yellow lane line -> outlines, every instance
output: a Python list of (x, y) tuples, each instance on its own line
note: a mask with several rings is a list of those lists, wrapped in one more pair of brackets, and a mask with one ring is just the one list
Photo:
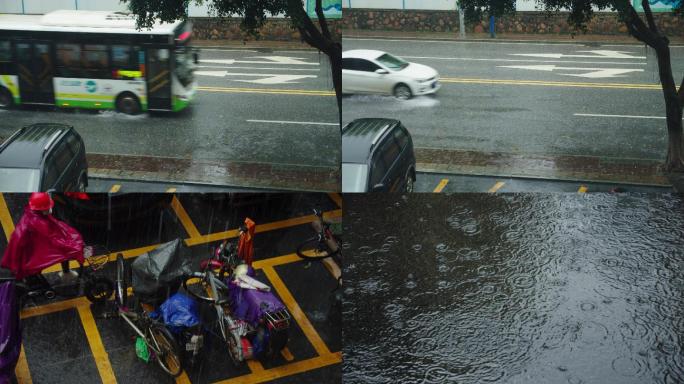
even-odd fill
[(322, 260), (323, 264), (326, 268), (336, 280), (341, 277), (341, 270), (337, 263), (331, 258), (326, 258)]
[(178, 198), (174, 194), (171, 204), (172, 209), (176, 214), (184, 228), (190, 237), (191, 238), (197, 238), (201, 236), (200, 232), (198, 230), (190, 218), (187, 212), (182, 205)]
[(447, 179), (442, 179), (432, 192), (435, 193), (441, 193), (448, 183), (450, 181)]
[(28, 364), (23, 344), (22, 344), (19, 357), (17, 364), (15, 368), (15, 375), (17, 380), (19, 384), (32, 384), (32, 380), (28, 366)]
[(498, 182), (487, 191), (490, 193), (496, 193), (499, 189), (505, 185), (505, 182), (502, 182), (500, 181)]
[(4, 194), (0, 193), (0, 226), (1, 224), (7, 240), (8, 242), (14, 229), (14, 224), (10, 213), (3, 195)]
[(177, 190), (177, 188), (173, 187), (169, 188), (164, 192), (169, 193), (175, 193)]
[(102, 380), (103, 384), (114, 384), (117, 382), (110, 362), (106, 351), (103, 344), (92, 313), (89, 307), (80, 306), (78, 309), (82, 325), (85, 331), (87, 339), (91, 349), (93, 357)]
[(319, 356), (329, 355), (330, 352), (327, 346), (316, 331), (304, 312), (300, 307), (280, 277), (272, 266), (269, 266), (262, 269), (283, 302), (287, 307), (290, 313), (296, 320), (302, 331), (314, 348)]
[(327, 366), (341, 363), (342, 359), (341, 351), (313, 358), (287, 364), (273, 368), (268, 369), (258, 373), (254, 373), (225, 380), (218, 382), (214, 384), (254, 384), (267, 382), (288, 376), (302, 373)]
[(268, 94), (276, 94), (299, 95), (322, 96), (335, 96), (335, 92), (313, 90), (291, 89), (275, 89), (253, 88), (242, 88), (210, 87), (203, 87), (197, 87), (198, 91), (231, 93), (245, 93)]
[[(300, 217), (282, 220), (264, 224), (257, 225), (255, 232), (259, 233), (286, 228), (304, 224), (310, 223), (316, 219), (316, 215), (307, 215)], [(191, 238), (186, 240), (187, 246), (191, 246), (238, 237), (238, 229), (231, 230), (207, 235), (196, 238)], [(324, 217), (328, 219), (340, 217), (342, 216), (342, 209), (324, 212)]]
[(249, 368), (252, 373), (259, 373), (264, 371), (264, 368), (262, 364), (257, 360), (250, 359), (246, 361)]
[(290, 351), (287, 347), (285, 347), (281, 350), (281, 354), (285, 359), (285, 360), (289, 362), (294, 360), (294, 357)]
[(110, 188), (109, 193), (117, 193), (121, 189), (121, 185), (117, 184), (115, 184)]
[(662, 89), (660, 85), (647, 84), (633, 84), (611, 83), (574, 82), (545, 81), (531, 80), (496, 79), (460, 78), (443, 78), (439, 80), (444, 83), (461, 83), (484, 84), (526, 85), (539, 86), (575, 87), (594, 88), (627, 89), (661, 90)]
[(182, 372), (175, 380), (177, 384), (190, 384), (192, 383), (189, 378), (186, 372), (184, 371), (182, 371)]
[(588, 189), (585, 185), (581, 185), (578, 190), (577, 192), (580, 194), (582, 194), (586, 193)]
[(343, 202), (341, 195), (338, 193), (337, 193), (331, 192), (333, 193), (328, 193), (329, 197), (334, 201), (339, 208), (342, 208)]

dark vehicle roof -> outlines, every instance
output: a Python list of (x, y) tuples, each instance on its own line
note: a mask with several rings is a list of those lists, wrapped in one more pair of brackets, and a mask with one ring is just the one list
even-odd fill
[(366, 163), (374, 145), (376, 145), (381, 136), (395, 126), (401, 124), (399, 120), (383, 118), (361, 118), (353, 121), (343, 128), (342, 135), (342, 163)]
[[(58, 139), (64, 136), (68, 131), (73, 130), (72, 126), (54, 123), (40, 123), (27, 126), (22, 128), (14, 134), (4, 143), (0, 147), (0, 167), (13, 168), (39, 168), (45, 155), (47, 154), (46, 145), (54, 146)], [(50, 143), (50, 140), (59, 132), (57, 138)]]

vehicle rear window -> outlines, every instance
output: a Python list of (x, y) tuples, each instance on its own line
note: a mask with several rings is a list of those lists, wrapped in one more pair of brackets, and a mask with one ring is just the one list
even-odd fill
[(68, 147), (66, 142), (62, 142), (56, 149), (53, 156), (55, 166), (60, 174), (64, 172), (64, 171), (68, 166), (73, 156), (69, 148)]
[(60, 173), (54, 164), (54, 160), (51, 155), (47, 160), (45, 164), (45, 168), (44, 170), (42, 188), (46, 190), (53, 188), (58, 178)]
[(395, 161), (399, 155), (400, 149), (396, 141), (392, 137), (388, 137), (383, 144), (380, 150), (381, 152), (383, 161), (387, 169), (389, 169)]
[(385, 175), (386, 169), (380, 152), (377, 152), (374, 157), (372, 161), (371, 168), (371, 172), (368, 187), (371, 191), (373, 187), (379, 183), (381, 183)]
[(408, 137), (407, 133), (401, 128), (399, 127), (395, 129), (393, 134), (394, 138), (402, 151), (405, 148), (408, 143)]
[(368, 72), (373, 72), (381, 68), (377, 65), (367, 60), (359, 59), (357, 59), (357, 66), (356, 70)]

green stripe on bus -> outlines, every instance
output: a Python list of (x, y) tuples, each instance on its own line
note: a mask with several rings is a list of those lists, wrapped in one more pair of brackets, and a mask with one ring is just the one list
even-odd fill
[(189, 104), (191, 102), (188, 100), (183, 100), (179, 98), (175, 97), (173, 98), (172, 109), (175, 112), (185, 109)]

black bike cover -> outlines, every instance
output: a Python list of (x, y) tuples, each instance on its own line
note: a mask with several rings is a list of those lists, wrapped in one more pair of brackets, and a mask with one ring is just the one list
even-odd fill
[(163, 300), (177, 290), (184, 277), (192, 273), (191, 262), (188, 256), (189, 251), (183, 244), (181, 239), (177, 239), (172, 241), (162, 244), (155, 249), (147, 253), (141, 255), (131, 264), (132, 272), (132, 285), (134, 294), (139, 297), (153, 298), (155, 300)]

